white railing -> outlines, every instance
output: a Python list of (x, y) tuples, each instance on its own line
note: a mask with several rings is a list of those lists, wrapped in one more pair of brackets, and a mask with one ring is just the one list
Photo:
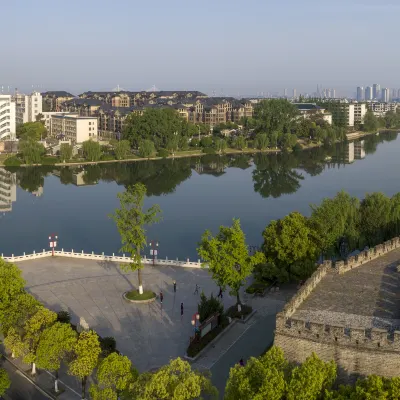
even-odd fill
[[(112, 256), (101, 254), (101, 255), (93, 253), (76, 252), (72, 249), (70, 252), (62, 250), (60, 251), (54, 251), (54, 256), (58, 257), (62, 257), (82, 259), (113, 262), (120, 263), (128, 263), (132, 260), (124, 254), (121, 256), (116, 256), (113, 252)], [(50, 257), (53, 255), (52, 251), (44, 251), (36, 253), (35, 251), (31, 254), (24, 254), (20, 256), (11, 255), (11, 257), (7, 257), (1, 254), (1, 258), (8, 262), (19, 262)], [(185, 261), (173, 260), (165, 259), (155, 259), (155, 265), (175, 266), (193, 268), (201, 268), (201, 261), (192, 262), (188, 259)], [(142, 263), (148, 265), (153, 264), (153, 259), (143, 256)]]

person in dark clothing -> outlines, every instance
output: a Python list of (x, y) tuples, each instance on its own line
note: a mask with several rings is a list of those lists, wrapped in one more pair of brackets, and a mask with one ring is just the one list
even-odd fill
[(181, 304), (181, 319), (182, 319), (184, 311), (184, 306), (182, 302)]
[(161, 290), (160, 292), (160, 296), (159, 294), (161, 305), (163, 302), (163, 294)]
[(244, 361), (242, 357), (239, 362), (240, 366), (244, 367)]
[(223, 297), (223, 292), (222, 287), (219, 287), (219, 292), (217, 297), (222, 299)]

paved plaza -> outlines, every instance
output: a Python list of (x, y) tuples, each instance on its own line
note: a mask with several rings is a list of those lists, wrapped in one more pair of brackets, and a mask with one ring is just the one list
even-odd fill
[[(135, 304), (125, 301), (122, 297), (122, 293), (137, 287), (137, 272), (123, 273), (116, 263), (54, 257), (22, 262), (18, 264), (27, 283), (27, 290), (53, 311), (67, 310), (71, 315), (73, 323), (78, 324), (80, 317), (84, 317), (87, 323), (102, 336), (113, 336), (117, 341), (117, 348), (131, 359), (134, 365), (141, 371), (153, 369), (168, 363), (170, 359), (184, 355), (189, 342), (189, 338), (193, 331), (191, 323), (192, 316), (197, 310), (199, 295), (193, 295), (196, 283), (207, 296), (218, 293), (218, 288), (211, 279), (207, 270), (165, 266), (146, 266), (142, 271), (144, 288), (152, 290), (158, 294), (162, 289), (164, 296), (163, 306), (157, 301), (147, 304)], [(235, 303), (235, 299), (226, 294), (224, 298), (225, 308)], [(184, 314), (182, 320), (180, 314), (180, 303), (184, 302)], [(177, 281), (177, 293), (173, 292), (173, 280)]]

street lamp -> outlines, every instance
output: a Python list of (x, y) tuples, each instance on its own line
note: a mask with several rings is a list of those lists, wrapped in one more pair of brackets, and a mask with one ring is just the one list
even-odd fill
[(158, 252), (156, 248), (156, 247), (160, 246), (159, 245), (158, 241), (151, 241), (150, 244), (151, 247), (150, 254), (153, 258), (153, 267), (155, 264), (155, 257), (157, 256)]
[(50, 235), (49, 238), (50, 243), (49, 244), (50, 248), (52, 248), (52, 255), (54, 258), (54, 250), (57, 245), (58, 236), (54, 233)]
[(193, 314), (192, 318), (191, 323), (194, 328), (194, 333), (196, 336), (197, 328), (198, 330), (198, 325), (200, 317), (199, 313), (194, 313), (196, 314)]

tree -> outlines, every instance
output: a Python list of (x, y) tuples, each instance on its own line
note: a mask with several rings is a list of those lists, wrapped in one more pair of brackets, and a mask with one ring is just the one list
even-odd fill
[(43, 155), (45, 154), (45, 149), (43, 145), (35, 140), (30, 138), (28, 139), (20, 140), (19, 145), (19, 150), (22, 155), (25, 164), (39, 164)]
[(38, 141), (47, 137), (47, 129), (41, 121), (37, 121), (35, 122), (29, 122), (22, 124), (18, 125), (16, 129), (16, 135), (18, 139), (25, 140), (29, 140)]
[(201, 147), (206, 148), (211, 147), (213, 145), (213, 141), (212, 137), (203, 137), (200, 142)]
[(70, 358), (77, 341), (77, 333), (74, 331), (69, 323), (56, 322), (54, 325), (44, 330), (41, 336), (36, 353), (36, 360), (38, 368), (42, 368), (55, 373), (55, 392), (58, 393), (58, 373), (61, 366), (61, 362)]
[(264, 133), (260, 133), (256, 135), (255, 142), (255, 147), (260, 150), (263, 150), (267, 148), (269, 144), (269, 139), (267, 134)]
[(56, 322), (57, 318), (57, 314), (54, 312), (49, 310), (45, 307), (41, 306), (31, 318), (25, 323), (24, 332), (22, 339), (26, 350), (26, 354), (24, 356), (24, 362), (28, 363), (32, 363), (32, 375), (35, 375), (36, 371), (36, 354), (40, 339), (43, 332), (46, 328), (48, 328)]
[[(160, 217), (158, 215), (161, 211), (159, 205), (154, 205), (147, 210), (143, 212), (143, 205), (146, 194), (146, 188), (142, 183), (138, 183), (133, 186), (129, 186), (126, 191), (117, 195), (120, 202), (120, 208), (115, 210), (115, 213), (111, 216), (116, 223), (123, 245), (120, 251), (129, 253), (131, 258), (131, 263), (127, 265), (128, 270), (134, 271), (137, 270), (138, 272), (139, 294), (143, 294), (142, 278), (141, 271), (143, 267), (140, 251), (147, 243), (145, 227), (159, 221)], [(121, 265), (121, 268), (126, 268), (126, 265)]]
[(241, 150), (243, 150), (247, 147), (247, 143), (245, 138), (243, 137), (245, 136), (239, 136), (234, 139), (233, 144), (234, 148)]
[(286, 133), (282, 135), (281, 141), (281, 145), (283, 150), (290, 150), (295, 146), (297, 142), (297, 138), (296, 135), (288, 133)]
[(221, 154), (227, 147), (227, 145), (226, 140), (220, 138), (216, 138), (214, 142), (214, 145), (217, 152)]
[(88, 140), (88, 141), (83, 142), (82, 147), (84, 156), (87, 161), (92, 161), (90, 162), (98, 161), (100, 158), (102, 153), (101, 151), (101, 147), (99, 143), (92, 140)]
[(367, 132), (376, 132), (378, 128), (378, 120), (377, 118), (371, 110), (368, 110), (365, 115), (364, 118), (363, 130)]
[(120, 160), (124, 159), (130, 152), (130, 144), (128, 140), (122, 140), (120, 141), (116, 141), (116, 143), (114, 145), (114, 153), (117, 159)]
[(22, 276), (21, 271), (15, 264), (9, 263), (0, 258), (0, 324), (2, 325), (5, 320), (5, 314), (8, 310), (13, 301), (17, 296), (21, 295), (24, 291), (25, 282)]
[(389, 238), (388, 236), (391, 218), (391, 206), (390, 199), (382, 193), (378, 192), (367, 194), (366, 195), (360, 206), (360, 219), (362, 222), (360, 225), (360, 232), (368, 245), (373, 246)]
[(82, 388), (82, 399), (85, 399), (86, 391), (86, 383), (88, 376), (90, 376), (97, 364), (101, 350), (98, 335), (92, 330), (87, 331), (82, 331), (79, 336), (74, 348), (74, 358), (69, 367), (69, 374), (74, 376), (81, 380)]
[(244, 367), (237, 365), (230, 370), (229, 378), (226, 385), (225, 394), (225, 400), (262, 400), (266, 399), (271, 400), (278, 400), (283, 399), (286, 391), (285, 375), (288, 369), (288, 363), (285, 359), (282, 350), (274, 346), (264, 355), (258, 358), (251, 357)]
[(209, 377), (205, 374), (192, 370), (190, 364), (186, 361), (178, 358), (171, 360), (169, 364), (162, 367), (157, 371), (153, 373), (147, 373), (141, 374), (137, 380), (132, 384), (129, 392), (135, 399), (146, 400), (162, 399), (165, 400), (193, 400), (203, 398), (204, 395), (209, 395), (211, 398), (218, 399), (218, 391), (211, 383)]
[(241, 304), (239, 293), (240, 289), (243, 285), (245, 280), (252, 272), (255, 265), (263, 262), (265, 258), (261, 252), (257, 252), (250, 257), (248, 248), (246, 244), (245, 236), (242, 230), (238, 219), (234, 219), (231, 227), (220, 226), (219, 232), (217, 236), (213, 237), (210, 231), (206, 230), (202, 236), (197, 252), (204, 261), (203, 266), (208, 266), (214, 280), (223, 288), (227, 286), (231, 287), (231, 291), (237, 298), (237, 304)]
[(302, 365), (294, 368), (291, 373), (288, 383), (287, 395), (286, 396), (287, 400), (317, 400), (326, 389), (330, 389), (336, 379), (336, 365), (333, 361), (326, 363), (321, 360), (313, 353)]
[(272, 220), (263, 233), (264, 242), (262, 246), (263, 251), (266, 257), (267, 262), (275, 264), (286, 273), (287, 279), (290, 281), (293, 267), (297, 264), (308, 261), (315, 261), (318, 253), (314, 231), (310, 227), (306, 217), (297, 212), (293, 212), (280, 220)]
[(72, 157), (73, 149), (71, 145), (67, 143), (62, 143), (60, 146), (60, 157), (63, 162), (69, 161)]
[(44, 123), (44, 121), (41, 121), (44, 119), (44, 115), (42, 113), (38, 113), (40, 114), (37, 114), (35, 118), (36, 122), (39, 122)]
[(139, 155), (144, 158), (149, 158), (153, 156), (155, 154), (156, 150), (154, 144), (151, 140), (142, 140), (139, 145)]
[(211, 316), (217, 314), (222, 314), (224, 309), (223, 304), (216, 298), (211, 294), (210, 298), (207, 298), (203, 291), (200, 296), (200, 302), (198, 305), (198, 311), (200, 319), (200, 323), (204, 322), (206, 320)]
[(179, 139), (177, 135), (174, 135), (170, 138), (169, 138), (166, 144), (166, 149), (174, 155), (174, 154), (179, 148)]
[[(138, 374), (132, 367), (131, 361), (125, 356), (120, 355), (114, 352), (104, 359), (103, 359), (98, 367), (96, 375), (97, 383), (90, 386), (90, 393), (93, 400), (100, 400), (104, 398), (108, 400), (114, 399), (117, 400), (119, 395), (124, 391), (128, 389), (130, 385), (132, 385)], [(109, 397), (103, 397), (107, 393)]]
[(0, 396), (4, 396), (7, 390), (11, 385), (11, 381), (6, 370), (2, 368), (0, 368)]

